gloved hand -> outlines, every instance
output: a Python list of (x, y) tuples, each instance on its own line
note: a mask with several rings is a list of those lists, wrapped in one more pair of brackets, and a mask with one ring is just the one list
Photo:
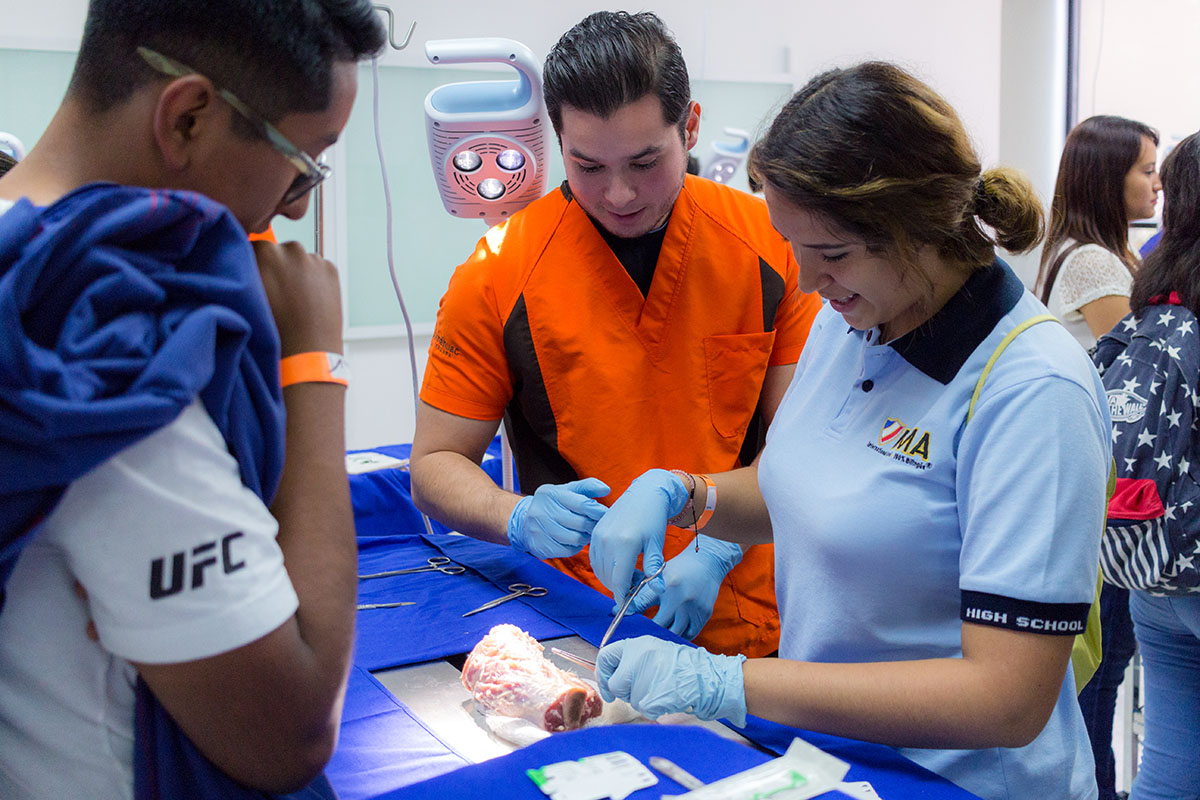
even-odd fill
[(598, 652), (596, 668), (597, 682), (603, 700), (610, 702), (616, 697), (626, 700), (638, 711), (652, 719), (673, 712), (688, 712), (703, 720), (725, 718), (739, 727), (744, 727), (747, 715), (742, 664), (746, 659), (745, 655), (729, 656), (709, 653), (706, 649), (670, 643), (650, 635), (611, 643)]
[(647, 574), (656, 571), (663, 563), (662, 549), (667, 521), (682, 510), (688, 498), (688, 492), (681, 478), (667, 470), (651, 469), (639, 476), (613, 504), (592, 532), (590, 559), (593, 572), (619, 602), (631, 587), (638, 555), (643, 555), (643, 568)]
[[(687, 639), (694, 639), (708, 621), (716, 601), (720, 585), (729, 571), (742, 560), (743, 552), (739, 545), (697, 534), (696, 540), (668, 562), (662, 574), (644, 587), (631, 603), (627, 613), (639, 614), (656, 605), (660, 608), (652, 621)], [(619, 609), (614, 605), (613, 614)]]
[(594, 499), (609, 494), (610, 488), (594, 477), (563, 484), (546, 484), (539, 487), (533, 495), (524, 497), (513, 510), (507, 524), (507, 535), (511, 545), (540, 559), (567, 557), (576, 554), (588, 543), (595, 525), (609, 510)]

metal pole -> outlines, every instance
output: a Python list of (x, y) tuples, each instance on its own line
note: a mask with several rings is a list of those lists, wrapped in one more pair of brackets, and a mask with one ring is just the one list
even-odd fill
[(1081, 0), (1067, 0), (1066, 97), (1065, 109), (1066, 107), (1065, 132), (1069, 134), (1078, 122), (1079, 112), (1080, 29)]

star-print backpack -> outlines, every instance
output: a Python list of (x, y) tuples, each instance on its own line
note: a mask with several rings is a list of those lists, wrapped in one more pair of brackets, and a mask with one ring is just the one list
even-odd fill
[(1104, 382), (1113, 428), (1113, 448), (1117, 477), (1101, 551), (1101, 566), (1105, 580), (1121, 587), (1147, 591), (1158, 596), (1200, 593), (1200, 364), (1200, 324), (1173, 292), (1169, 297), (1159, 297), (1139, 313), (1129, 315), (1099, 340), (1092, 356)]

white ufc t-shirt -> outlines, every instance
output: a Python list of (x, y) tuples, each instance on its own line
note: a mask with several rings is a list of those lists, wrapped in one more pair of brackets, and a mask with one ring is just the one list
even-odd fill
[[(7, 599), (0, 617), (0, 797), (10, 800), (69, 798), (128, 800), (132, 797), (132, 760), (135, 671), (129, 662), (174, 663), (205, 658), (243, 646), (278, 628), (299, 606), (276, 541), (277, 524), (260, 499), (242, 484), (237, 464), (203, 406), (196, 400), (175, 420), (75, 481), (20, 556), (6, 588)], [(86, 637), (88, 619), (95, 621), (99, 643)], [(77, 580), (87, 592), (86, 602), (74, 592)]]

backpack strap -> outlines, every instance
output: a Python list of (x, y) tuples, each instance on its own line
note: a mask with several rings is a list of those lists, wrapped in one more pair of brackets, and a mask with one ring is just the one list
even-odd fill
[(967, 412), (967, 422), (973, 417), (974, 409), (987, 378), (995, 363), (1006, 348), (1020, 333), (1037, 324), (1048, 321), (1057, 322), (1057, 318), (1050, 314), (1043, 314), (1028, 319), (1017, 325), (1005, 335), (987, 361), (974, 388)]
[[(1071, 662), (1077, 692), (1081, 691), (1097, 670), (1102, 656), (1102, 645), (1099, 602), (1103, 576), (1098, 571), (1096, 590), (1089, 611), (1084, 633), (1077, 635), (1073, 643)], [(988, 359), (976, 383), (968, 408), (967, 421), (971, 419), (977, 402), (986, 380), (998, 358), (1013, 340), (1025, 330), (1042, 322), (1053, 321), (1057, 322), (1057, 318), (1049, 314), (1041, 314), (1023, 321), (1006, 334)], [(1116, 476), (1115, 460), (1110, 458), (1105, 505), (1114, 492)]]
[(1069, 246), (1060, 251), (1047, 271), (1039, 298), (1044, 304), (1049, 305), (1049, 300), (1051, 292), (1056, 281), (1060, 270), (1068, 257), (1086, 243), (1079, 241), (1075, 241)]

